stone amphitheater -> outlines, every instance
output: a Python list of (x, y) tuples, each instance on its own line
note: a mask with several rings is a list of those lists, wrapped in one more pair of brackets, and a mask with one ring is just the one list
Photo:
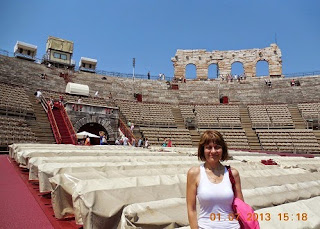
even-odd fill
[[(235, 167), (240, 173), (245, 201), (255, 209), (261, 228), (320, 228), (320, 136), (319, 125), (320, 105), (319, 101), (320, 75), (290, 78), (276, 77), (254, 77), (253, 73), (244, 80), (232, 82), (220, 79), (205, 80), (206, 72), (200, 71), (198, 80), (179, 81), (174, 83), (160, 80), (131, 79), (53, 68), (40, 64), (11, 57), (0, 55), (0, 144), (2, 152), (7, 152), (13, 174), (21, 177), (27, 189), (41, 207), (53, 228), (188, 228), (186, 204), (186, 174), (189, 168), (200, 163), (196, 156), (198, 143), (201, 133), (208, 129), (216, 129), (222, 133), (230, 149), (231, 159), (223, 163)], [(93, 124), (107, 130), (111, 145), (80, 146), (69, 144), (57, 144), (57, 139), (45, 108), (35, 99), (34, 92), (41, 89), (45, 99), (58, 100), (61, 94), (64, 98), (66, 112), (76, 133)], [(129, 121), (136, 125), (129, 139), (149, 138), (151, 148), (112, 145), (118, 137), (118, 121), (122, 123), (122, 132), (127, 134)], [(82, 97), (83, 110), (75, 111), (71, 107), (78, 104), (79, 96), (66, 93), (66, 86), (69, 82), (88, 85), (90, 89), (89, 96)], [(173, 147), (161, 147), (164, 139), (172, 139)], [(186, 53), (177, 52), (174, 62), (178, 66), (178, 62)], [(100, 107), (114, 110), (112, 114), (97, 112)], [(290, 86), (291, 79), (299, 80), (301, 86)], [(221, 95), (228, 97), (228, 104), (220, 103)], [(266, 86), (265, 79), (271, 79), (272, 87)], [(137, 94), (142, 95), (142, 102), (135, 99)], [(47, 79), (40, 79), (39, 74), (47, 74)], [(275, 60), (274, 72), (280, 71)], [(177, 68), (177, 76), (182, 77), (181, 69)], [(253, 66), (246, 65), (249, 73)], [(204, 53), (208, 58), (212, 58), (210, 53)], [(99, 91), (99, 99), (93, 95)], [(7, 170), (1, 173), (11, 176)], [(99, 130), (88, 129), (97, 134)], [(230, 69), (225, 67), (226, 75)], [(233, 54), (241, 56), (241, 52)]]

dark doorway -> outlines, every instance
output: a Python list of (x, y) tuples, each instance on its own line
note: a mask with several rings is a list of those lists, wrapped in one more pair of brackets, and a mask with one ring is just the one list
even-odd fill
[(228, 96), (221, 96), (220, 99), (220, 103), (223, 104), (228, 104)]
[[(86, 131), (99, 136), (99, 131), (104, 131), (106, 134), (107, 139), (109, 139), (108, 133), (105, 128), (101, 125), (97, 123), (87, 123), (80, 128), (78, 132)], [(100, 139), (98, 138), (90, 138), (90, 141), (91, 145), (99, 145), (100, 143)]]

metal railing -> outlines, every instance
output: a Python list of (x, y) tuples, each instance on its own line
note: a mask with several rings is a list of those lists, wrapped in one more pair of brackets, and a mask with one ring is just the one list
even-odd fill
[(62, 142), (62, 138), (58, 128), (57, 124), (55, 120), (54, 115), (50, 106), (50, 101), (46, 102), (47, 106), (46, 104), (48, 118), (52, 128), (56, 142), (57, 144), (61, 144)]
[(283, 74), (283, 76), (287, 78), (292, 77), (296, 77), (307, 76), (320, 75), (320, 71), (310, 71), (308, 72), (301, 72), (295, 73)]
[(56, 104), (54, 106), (58, 107), (60, 111), (64, 122), (67, 127), (69, 135), (70, 135), (72, 142), (73, 145), (76, 145), (76, 134), (74, 130), (73, 126), (69, 118), (63, 105), (59, 103), (55, 103)]
[(129, 128), (127, 128), (127, 127), (120, 118), (119, 120), (119, 127), (122, 133), (128, 138), (130, 143), (132, 144), (133, 142), (133, 138), (135, 141), (136, 143), (136, 140), (133, 134)]
[[(95, 70), (96, 74), (115, 77), (132, 78), (134, 74), (130, 73), (124, 73), (116, 72), (101, 70)], [(316, 70), (318, 71), (310, 71), (294, 73), (286, 73), (282, 75), (285, 77), (298, 77), (305, 76), (320, 75), (320, 70)], [(149, 79), (147, 74), (135, 74), (135, 78), (140, 79), (160, 80), (159, 76), (153, 75), (151, 75)], [(11, 57), (15, 57), (14, 53), (3, 49), (0, 49), (0, 55)], [(219, 74), (214, 80), (221, 80), (226, 78), (226, 77), (231, 74)], [(45, 58), (45, 53), (43, 58), (36, 58), (38, 57), (33, 58), (36, 62), (41, 63), (42, 63)], [(166, 76), (164, 81), (171, 81), (175, 78), (173, 77), (168, 77)], [(81, 67), (76, 67), (75, 70), (79, 71)], [(71, 65), (75, 66), (77, 65), (73, 62), (72, 61)], [(189, 80), (196, 80), (194, 79), (186, 79)]]

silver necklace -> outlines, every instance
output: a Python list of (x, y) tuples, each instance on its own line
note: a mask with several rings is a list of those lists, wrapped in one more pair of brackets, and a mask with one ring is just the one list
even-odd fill
[[(214, 183), (217, 183), (217, 179), (220, 177), (215, 177), (217, 178), (213, 177), (210, 173), (207, 173), (211, 179), (212, 179)], [(206, 168), (212, 172), (212, 174), (214, 174), (213, 170), (209, 168)], [(221, 169), (220, 169), (216, 171), (218, 171), (219, 172), (223, 170)]]

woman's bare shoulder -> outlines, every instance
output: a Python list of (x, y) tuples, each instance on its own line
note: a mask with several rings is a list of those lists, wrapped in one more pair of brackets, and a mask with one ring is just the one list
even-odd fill
[(200, 166), (193, 166), (195, 167), (191, 167), (188, 171), (188, 176), (195, 177), (199, 175), (200, 173)]
[(232, 175), (235, 177), (239, 177), (239, 173), (238, 170), (233, 167), (229, 167), (231, 168)]

